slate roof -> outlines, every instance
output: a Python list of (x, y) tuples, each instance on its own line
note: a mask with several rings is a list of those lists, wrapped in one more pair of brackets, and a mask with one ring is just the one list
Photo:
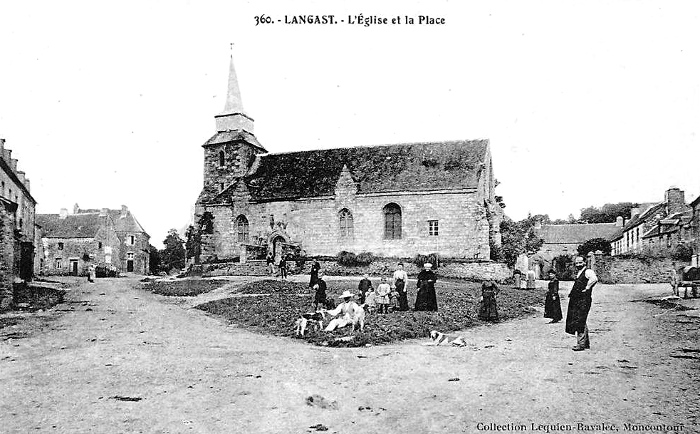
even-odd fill
[(656, 212), (665, 207), (665, 202), (662, 202), (654, 204), (644, 204), (639, 208), (643, 208), (641, 214), (636, 215), (629, 220), (623, 227), (613, 234), (607, 239), (612, 242), (620, 239), (625, 232), (639, 225), (644, 223), (649, 217), (653, 216)]
[[(253, 200), (261, 201), (288, 200), (333, 195), (343, 167), (347, 165), (360, 193), (378, 193), (382, 192), (468, 189), (477, 187), (478, 177), (488, 150), (489, 140), (473, 140), (342, 148), (287, 153), (262, 155), (256, 171), (251, 175), (246, 176), (243, 181)], [(232, 201), (232, 194), (238, 186), (232, 185), (222, 192), (217, 191), (215, 185), (203, 190), (198, 201), (219, 203)]]
[(44, 231), (44, 236), (50, 238), (94, 238), (99, 230), (101, 224), (100, 220), (99, 213), (84, 213), (79, 214), (69, 214), (62, 220), (58, 214), (36, 214), (36, 223), (40, 225)]
[(117, 232), (131, 232), (135, 233), (140, 232), (146, 233), (143, 228), (130, 211), (127, 211), (126, 216), (122, 217), (122, 210), (108, 210), (109, 213), (113, 221)]
[(534, 230), (538, 236), (544, 239), (544, 244), (581, 244), (588, 240), (595, 238), (602, 238), (607, 239), (620, 228), (614, 223), (595, 223), (591, 224), (573, 224), (551, 225), (544, 225), (539, 229)]

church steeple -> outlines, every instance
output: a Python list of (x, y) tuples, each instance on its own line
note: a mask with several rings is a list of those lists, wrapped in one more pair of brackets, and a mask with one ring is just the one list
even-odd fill
[(253, 134), (253, 126), (254, 122), (252, 118), (248, 116), (243, 108), (240, 91), (234, 65), (232, 53), (231, 53), (227, 97), (225, 106), (223, 112), (215, 116), (217, 131), (220, 132), (240, 130)]

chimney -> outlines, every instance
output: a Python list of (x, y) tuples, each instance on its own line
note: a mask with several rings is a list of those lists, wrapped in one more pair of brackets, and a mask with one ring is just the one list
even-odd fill
[(635, 207), (631, 209), (631, 218), (634, 218), (635, 216), (640, 214), (640, 209), (639, 207)]
[(27, 178), (25, 178), (24, 184), (27, 190), (30, 191), (31, 191), (30, 188), (30, 180)]
[(14, 158), (11, 158), (10, 160), (10, 164), (13, 171), (14, 172), (18, 171), (17, 170), (17, 166), (18, 160)]
[(8, 165), (12, 164), (11, 163), (11, 158), (12, 150), (8, 149), (3, 149), (3, 153), (2, 156)]
[(76, 203), (75, 202), (73, 209), (73, 214), (78, 214), (80, 211), (79, 205)]
[(676, 187), (670, 187), (665, 193), (665, 197), (666, 207), (668, 215), (669, 215), (684, 211), (686, 206), (685, 205), (684, 191)]
[(623, 227), (624, 225), (624, 218), (622, 216), (618, 216), (616, 220), (616, 227)]
[(128, 212), (128, 207), (126, 205), (122, 205), (121, 208), (121, 213), (120, 217), (123, 218), (125, 218), (127, 216)]
[(64, 219), (68, 216), (68, 212), (67, 208), (61, 208), (60, 210), (59, 217), (60, 219)]
[(0, 139), (0, 157), (2, 157), (4, 149), (5, 139), (1, 138)]
[(26, 179), (25, 176), (25, 172), (23, 171), (19, 171), (18, 170), (17, 175), (21, 183), (24, 184)]

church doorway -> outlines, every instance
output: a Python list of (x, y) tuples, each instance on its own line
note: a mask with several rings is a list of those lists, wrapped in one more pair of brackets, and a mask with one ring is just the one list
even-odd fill
[(277, 265), (283, 254), (283, 244), (285, 243), (285, 239), (281, 236), (276, 236), (272, 241), (272, 251), (275, 262)]

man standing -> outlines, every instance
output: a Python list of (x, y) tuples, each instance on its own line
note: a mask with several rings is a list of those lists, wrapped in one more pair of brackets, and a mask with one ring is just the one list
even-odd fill
[(274, 258), (272, 254), (272, 252), (268, 252), (266, 259), (266, 261), (268, 268), (268, 274), (273, 275), (274, 275), (275, 270), (274, 269)]
[(577, 338), (577, 345), (572, 348), (575, 351), (581, 351), (585, 349), (590, 349), (590, 345), (587, 324), (587, 317), (591, 306), (592, 300), (591, 294), (594, 285), (599, 281), (594, 271), (586, 267), (585, 261), (583, 257), (579, 256), (575, 258), (575, 266), (578, 270), (576, 279), (569, 295), (569, 302), (566, 323), (566, 333), (571, 334), (575, 334)]

